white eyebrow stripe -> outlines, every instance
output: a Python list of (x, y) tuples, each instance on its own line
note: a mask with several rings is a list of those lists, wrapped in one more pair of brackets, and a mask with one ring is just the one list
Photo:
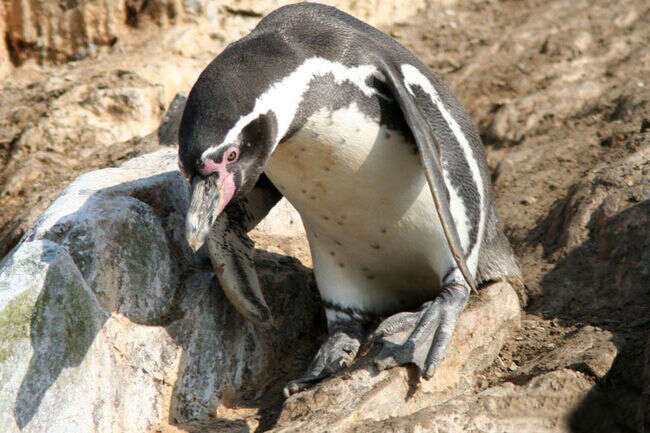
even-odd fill
[(355, 85), (367, 96), (371, 96), (377, 92), (365, 82), (371, 74), (378, 78), (383, 78), (374, 65), (362, 65), (350, 68), (341, 63), (335, 62), (319, 57), (311, 57), (279, 81), (273, 84), (262, 94), (256, 99), (253, 111), (239, 118), (235, 125), (230, 129), (221, 143), (210, 147), (202, 153), (202, 160), (224, 143), (234, 142), (245, 126), (262, 114), (273, 111), (277, 119), (278, 125), (278, 133), (273, 146), (274, 150), (279, 141), (287, 132), (291, 125), (305, 93), (308, 89), (310, 83), (314, 78), (332, 73), (336, 83), (340, 84), (347, 81)]
[[(482, 239), (485, 214), (484, 209), (484, 188), (480, 170), (470, 145), (460, 126), (442, 102), (438, 93), (427, 78), (416, 68), (409, 64), (403, 64), (401, 68), (407, 90), (414, 95), (410, 85), (419, 85), (430, 97), (450, 129), (463, 152), (479, 194), (479, 223), (477, 239), (470, 252), (467, 263), (471, 271), (475, 270), (478, 264), (478, 256)], [(469, 234), (467, 217), (464, 210), (464, 206), (449, 179), (446, 170), (443, 169), (444, 179), (450, 194), (450, 209), (455, 218), (459, 220), (461, 226), (458, 234), (462, 245), (466, 248), (469, 242)]]

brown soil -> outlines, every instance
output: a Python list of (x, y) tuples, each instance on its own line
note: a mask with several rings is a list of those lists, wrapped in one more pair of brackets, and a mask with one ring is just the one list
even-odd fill
[[(634, 291), (621, 294), (614, 283), (588, 297), (580, 295), (588, 275), (579, 262), (595, 263), (589, 248), (601, 238), (595, 238), (592, 219), (584, 241), (572, 245), (566, 224), (576, 213), (570, 202), (590, 173), (612, 167), (650, 148), (650, 8), (645, 0), (524, 0), (478, 1), (464, 0), (433, 5), (413, 21), (384, 29), (413, 51), (442, 76), (474, 118), (488, 147), (488, 161), (493, 174), (499, 214), (521, 262), (527, 285), (527, 304), (521, 331), (503, 348), (498, 361), (483, 374), (479, 389), (507, 381), (520, 383), (539, 371), (540, 357), (588, 326), (614, 334), (619, 352), (613, 367), (604, 377), (592, 372), (596, 390), (576, 413), (602, 420), (598, 431), (634, 431), (634, 406), (622, 409), (640, 395), (645, 339), (650, 329), (650, 295), (648, 288), (648, 261), (639, 265), (632, 277)], [(2, 209), (0, 216), (0, 257), (16, 243), (28, 223), (68, 181), (85, 171), (115, 164), (153, 147), (150, 141), (134, 140), (93, 149), (70, 164), (68, 153), (78, 154), (79, 141), (62, 142), (61, 148), (16, 149), (16, 144), (24, 131), (49, 114), (62, 88), (47, 89), (47, 78), (61, 73), (33, 67), (2, 83), (0, 103), (0, 173)], [(647, 185), (650, 172), (646, 160), (637, 164), (639, 176), (630, 181), (623, 175), (618, 181), (644, 186), (639, 196), (629, 196), (623, 209), (646, 210), (649, 198)], [(20, 188), (8, 190), (6, 181), (14, 172), (5, 170), (17, 158), (30, 158), (41, 173), (20, 183)], [(124, 80), (137, 79), (105, 73), (106, 86), (124, 86)], [(636, 239), (641, 247), (648, 244), (648, 232), (641, 230)], [(559, 297), (558, 281), (566, 283), (571, 296)], [(641, 250), (630, 250), (634, 257), (649, 257)], [(96, 70), (91, 64), (76, 66)], [(569, 365), (584, 372), (585, 366)], [(210, 58), (204, 51), (200, 61)]]
[[(592, 269), (586, 269), (578, 262), (591, 260), (589, 254), (571, 261), (565, 225), (575, 211), (567, 205), (579, 184), (591, 171), (613, 167), (635, 153), (643, 152), (638, 168), (641, 178), (627, 183), (641, 185), (641, 196), (628, 198), (630, 206), (642, 207), (639, 237), (628, 241), (647, 248), (648, 234), (650, 119), (650, 9), (644, 1), (524, 1), (464, 2), (447, 10), (442, 5), (412, 24), (391, 27), (391, 34), (410, 48), (442, 75), (478, 124), (488, 149), (488, 160), (492, 171), (499, 214), (522, 264), (527, 286), (528, 304), (520, 333), (503, 348), (498, 360), (484, 375), (480, 388), (505, 381), (521, 382), (530, 378), (540, 358), (586, 325), (610, 331), (618, 338), (619, 354), (612, 370), (603, 378), (593, 377), (598, 384), (593, 397), (575, 412), (593, 418), (596, 431), (631, 431), (637, 426), (634, 405), (623, 410), (619, 398), (628, 404), (640, 394), (645, 340), (650, 330), (650, 298), (647, 253), (629, 251), (629, 257), (646, 258), (635, 271), (635, 294), (618, 303), (621, 292), (614, 284), (599, 293), (605, 303), (577, 295), (577, 303), (557, 299), (559, 279), (575, 285), (565, 290), (577, 292)], [(623, 266), (626, 256), (617, 258)]]

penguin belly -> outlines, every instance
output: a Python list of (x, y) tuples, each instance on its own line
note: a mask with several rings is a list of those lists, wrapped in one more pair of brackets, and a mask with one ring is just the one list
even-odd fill
[(441, 227), (415, 145), (399, 131), (390, 129), (365, 115), (353, 103), (347, 107), (332, 111), (321, 109), (308, 118), (303, 127), (276, 147), (264, 171), (274, 184), (301, 214), (309, 240), (317, 284), (324, 302), (361, 311), (383, 314), (415, 307), (434, 297), (445, 274), (455, 265)]

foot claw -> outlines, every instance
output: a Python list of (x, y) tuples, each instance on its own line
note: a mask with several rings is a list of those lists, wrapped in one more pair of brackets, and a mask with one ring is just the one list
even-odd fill
[(389, 336), (407, 331), (411, 331), (418, 322), (421, 314), (417, 312), (403, 312), (394, 315), (383, 321), (371, 335), (369, 338), (371, 342), (376, 342)]
[(377, 355), (374, 365), (379, 371), (410, 363), (417, 365), (423, 378), (427, 379), (431, 377), (441, 362), (452, 335), (455, 324), (461, 309), (456, 304), (445, 302), (439, 298), (415, 313), (400, 313), (387, 319), (378, 328), (373, 334), (373, 342), (383, 344), (382, 351)]
[(337, 333), (333, 335), (322, 345), (308, 369), (305, 377), (289, 382), (284, 388), (283, 392), (286, 397), (306, 389), (335, 373), (348, 366), (353, 362), (360, 346), (360, 340), (357, 338), (344, 333)]

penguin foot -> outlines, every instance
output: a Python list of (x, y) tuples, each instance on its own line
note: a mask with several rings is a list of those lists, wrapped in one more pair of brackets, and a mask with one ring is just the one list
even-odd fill
[(309, 367), (304, 377), (291, 381), (284, 387), (283, 392), (286, 397), (306, 389), (346, 367), (352, 363), (356, 356), (361, 343), (360, 338), (353, 334), (349, 334), (344, 332), (336, 332), (328, 338), (328, 339), (321, 347)]
[(454, 282), (443, 287), (441, 292), (435, 300), (424, 303), (419, 311), (399, 313), (384, 320), (370, 338), (373, 342), (382, 344), (382, 349), (374, 361), (375, 366), (379, 371), (410, 363), (417, 365), (423, 378), (429, 379), (440, 364), (450, 341), (458, 318), (468, 298), (469, 288), (464, 283)]

